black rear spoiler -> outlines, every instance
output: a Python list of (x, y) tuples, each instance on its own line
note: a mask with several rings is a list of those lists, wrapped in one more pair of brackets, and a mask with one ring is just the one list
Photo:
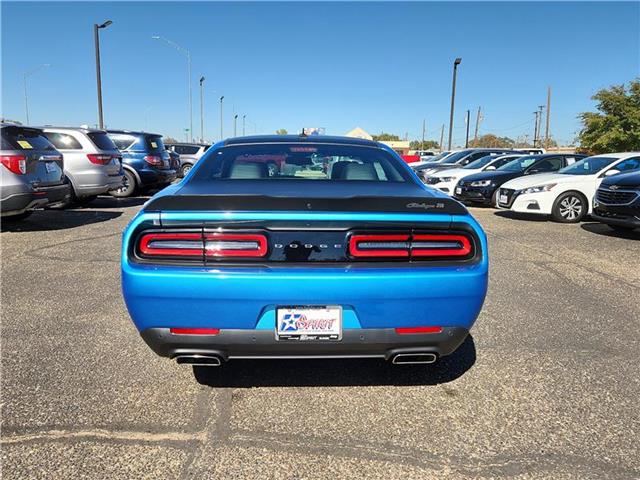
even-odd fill
[(464, 215), (468, 213), (465, 207), (455, 200), (448, 198), (418, 197), (369, 197), (315, 198), (293, 197), (277, 197), (257, 195), (208, 195), (174, 195), (162, 196), (152, 200), (144, 207), (144, 211), (336, 211), (369, 212), (420, 213), (437, 213), (455, 215)]

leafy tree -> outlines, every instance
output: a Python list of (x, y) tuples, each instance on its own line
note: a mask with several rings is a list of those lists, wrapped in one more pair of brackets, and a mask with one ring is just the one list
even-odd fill
[(163, 142), (166, 143), (178, 143), (178, 140), (170, 136), (164, 136), (163, 138)]
[(282, 128), (275, 131), (277, 132), (274, 132), (278, 135), (287, 135), (288, 133), (288, 131), (286, 129)]
[(514, 147), (515, 141), (508, 137), (499, 137), (491, 133), (480, 136), (477, 140), (469, 140), (469, 147), (482, 148), (492, 148), (496, 147), (501, 148), (509, 148)]
[(415, 150), (422, 150), (439, 149), (440, 146), (439, 146), (438, 142), (431, 140), (425, 140), (424, 142), (417, 140), (415, 140), (410, 142), (410, 149)]
[(623, 84), (600, 90), (591, 98), (597, 102), (596, 108), (599, 112), (585, 112), (579, 115), (584, 125), (579, 135), (581, 148), (597, 154), (611, 152), (635, 151), (640, 150), (640, 77), (630, 82), (628, 88)]
[(399, 141), (401, 140), (399, 136), (398, 135), (381, 132), (380, 134), (376, 135), (372, 135), (373, 140), (378, 141)]

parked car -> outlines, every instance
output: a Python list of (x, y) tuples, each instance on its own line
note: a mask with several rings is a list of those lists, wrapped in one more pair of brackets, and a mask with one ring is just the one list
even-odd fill
[(116, 197), (129, 197), (135, 194), (137, 190), (153, 187), (162, 188), (174, 181), (176, 177), (176, 170), (171, 167), (170, 156), (164, 146), (161, 135), (144, 132), (138, 132), (119, 130), (108, 130), (109, 136), (121, 152), (124, 171), (123, 187), (109, 192)]
[(605, 177), (640, 168), (640, 152), (620, 153), (599, 155), (585, 158), (554, 173), (514, 179), (502, 185), (498, 198), (498, 206), (518, 212), (551, 215), (554, 220), (564, 223), (575, 223), (580, 221), (592, 211), (592, 200), (599, 185)]
[(66, 202), (70, 196), (70, 186), (65, 181), (63, 161), (63, 157), (48, 140), (40, 129), (9, 124), (1, 124), (0, 129), (1, 140), (0, 149), (0, 160), (3, 166), (0, 170), (0, 183), (1, 187), (0, 210), (2, 218), (16, 220), (25, 218), (31, 214), (34, 209), (49, 206), (53, 206)]
[(435, 152), (428, 150), (416, 150), (414, 155), (418, 155), (422, 159), (428, 158), (431, 159), (436, 156)]
[(512, 160), (518, 158), (523, 155), (513, 154), (507, 154), (505, 155), (488, 155), (480, 158), (472, 162), (461, 168), (448, 169), (444, 170), (436, 171), (426, 176), (424, 183), (445, 193), (452, 195), (457, 182), (463, 178), (484, 171), (491, 171), (496, 169)]
[(169, 152), (170, 160), (170, 168), (177, 171), (179, 176), (181, 163), (180, 162), (180, 155), (173, 151), (174, 150), (167, 149), (168, 154)]
[(492, 171), (486, 171), (466, 177), (458, 182), (454, 191), (454, 197), (460, 200), (472, 204), (497, 206), (498, 189), (506, 182), (515, 178), (549, 172), (554, 172), (583, 158), (583, 155), (545, 154), (543, 155), (535, 155), (523, 156), (513, 160)]
[(604, 178), (597, 191), (593, 203), (592, 218), (608, 225), (615, 230), (625, 232), (640, 228), (640, 170), (629, 172)]
[(545, 154), (546, 152), (547, 151), (543, 148), (534, 147), (531, 147), (527, 148), (514, 148), (513, 150), (518, 152), (522, 152), (524, 154), (532, 155), (541, 154)]
[(504, 149), (486, 149), (469, 149), (461, 150), (450, 155), (438, 162), (423, 168), (422, 178), (426, 178), (426, 176), (436, 171), (456, 168), (460, 168), (478, 159), (488, 155), (500, 155), (508, 153), (514, 153), (513, 151)]
[(178, 174), (180, 177), (184, 177), (190, 171), (194, 164), (198, 161), (211, 145), (207, 144), (179, 143), (167, 143), (165, 145), (167, 149), (176, 153), (180, 156), (181, 165)]
[[(488, 255), (485, 233), (463, 205), (421, 183), (397, 154), (381, 143), (356, 138), (321, 136), (263, 136), (234, 138), (215, 145), (184, 181), (155, 195), (125, 229), (122, 253), (122, 290), (128, 310), (143, 339), (159, 355), (174, 359), (183, 364), (214, 366), (235, 358), (301, 358), (379, 357), (395, 363), (430, 363), (453, 352), (464, 340), (481, 309), (487, 289)], [(273, 176), (269, 175), (267, 160), (274, 157), (285, 159)]]
[(71, 186), (71, 198), (69, 203), (86, 203), (94, 200), (97, 196), (121, 187), (123, 182), (123, 172), (121, 163), (122, 155), (104, 130), (84, 128), (52, 127), (43, 127), (44, 134), (48, 139), (64, 156), (64, 172)]

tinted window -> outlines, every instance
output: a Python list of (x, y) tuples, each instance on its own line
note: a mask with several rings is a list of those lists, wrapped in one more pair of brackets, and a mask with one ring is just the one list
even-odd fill
[(13, 127), (6, 127), (1, 129), (1, 149), (6, 150), (54, 150), (53, 146), (45, 136), (41, 130), (11, 126)]
[(456, 163), (470, 153), (470, 150), (464, 150), (462, 151), (453, 153), (443, 159), (442, 163), (447, 164), (452, 164)]
[(107, 134), (103, 132), (93, 132), (88, 134), (88, 136), (97, 148), (101, 150), (116, 150), (117, 148), (115, 144)]
[(180, 145), (176, 145), (174, 149), (175, 152), (179, 154), (192, 155), (196, 154), (199, 151), (200, 147), (196, 146)]
[(165, 149), (161, 136), (145, 136), (146, 148), (150, 151), (155, 152), (160, 151), (164, 151)]
[(560, 170), (558, 173), (576, 175), (590, 175), (595, 174), (617, 160), (619, 158), (611, 157), (588, 157)]
[(504, 172), (505, 171), (520, 172), (524, 170), (534, 164), (539, 158), (538, 156), (523, 156), (507, 163), (496, 169)]
[(640, 168), (640, 157), (635, 157), (624, 160), (613, 167), (613, 168), (622, 172), (625, 171), (635, 170)]
[(64, 150), (81, 150), (82, 146), (74, 137), (68, 134), (49, 132), (45, 132), (44, 134), (49, 140), (57, 149)]
[(117, 134), (108, 135), (119, 150), (126, 150), (130, 148), (136, 141), (136, 137), (131, 135)]
[(550, 158), (545, 158), (531, 167), (530, 172), (533, 173), (537, 172), (541, 173), (546, 172), (552, 172), (560, 170), (564, 165), (562, 157), (548, 157)]
[(380, 182), (403, 182), (410, 178), (404, 165), (396, 158), (384, 150), (378, 148), (346, 145), (298, 144), (277, 144), (231, 146), (225, 147), (208, 155), (194, 173), (193, 180), (247, 180), (324, 181), (349, 181), (354, 180)]

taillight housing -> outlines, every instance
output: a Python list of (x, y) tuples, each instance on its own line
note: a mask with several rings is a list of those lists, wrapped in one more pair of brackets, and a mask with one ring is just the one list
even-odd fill
[(163, 166), (163, 162), (162, 157), (155, 155), (147, 155), (144, 157), (144, 161), (151, 165), (155, 167)]
[(423, 233), (401, 234), (373, 233), (353, 234), (349, 239), (349, 255), (356, 259), (407, 259), (411, 260), (446, 259), (463, 259), (470, 258), (473, 254), (473, 239), (465, 233), (450, 233)]
[(268, 250), (267, 239), (265, 235), (260, 233), (226, 232), (143, 232), (138, 238), (136, 251), (142, 259), (169, 259), (174, 258), (198, 260), (203, 261), (208, 258), (213, 260), (226, 259), (262, 258), (266, 256)]
[(2, 155), (0, 158), (2, 165), (10, 171), (15, 174), (22, 175), (26, 174), (26, 157), (22, 155)]
[(110, 163), (112, 159), (116, 158), (116, 159), (120, 157), (116, 156), (115, 156), (107, 154), (87, 154), (88, 159), (91, 163), (99, 165), (106, 165)]

